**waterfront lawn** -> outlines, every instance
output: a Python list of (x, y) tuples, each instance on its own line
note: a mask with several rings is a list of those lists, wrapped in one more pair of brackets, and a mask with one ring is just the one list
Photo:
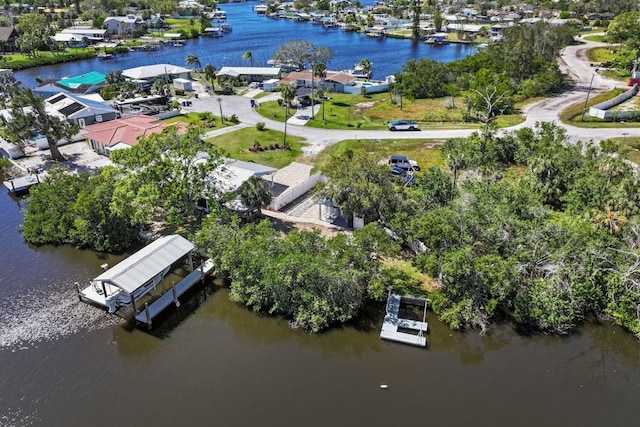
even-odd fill
[(381, 158), (388, 157), (392, 155), (405, 155), (414, 160), (416, 160), (422, 172), (433, 166), (437, 166), (444, 167), (444, 161), (441, 155), (441, 147), (444, 140), (424, 139), (371, 140), (367, 139), (347, 140), (338, 143), (326, 149), (318, 155), (305, 157), (303, 161), (313, 164), (319, 169), (333, 156), (338, 156), (349, 150), (362, 150), (376, 155)]
[[(637, 127), (637, 122), (620, 121), (620, 122), (607, 121), (585, 115), (583, 119), (584, 100), (568, 107), (559, 114), (560, 120), (564, 123), (579, 127), (588, 128), (614, 128)], [(590, 97), (587, 105), (587, 109), (592, 106), (613, 98), (627, 90), (628, 89), (614, 89), (614, 90), (594, 96)]]
[(63, 52), (58, 52), (54, 55), (51, 51), (38, 51), (38, 56), (34, 58), (21, 53), (6, 53), (0, 56), (0, 68), (9, 68), (15, 71), (27, 68), (38, 66), (50, 65), (58, 63), (75, 61), (75, 60), (92, 58), (96, 56), (96, 49), (74, 48)]
[(259, 142), (262, 147), (267, 147), (278, 144), (283, 145), (283, 133), (273, 130), (268, 130), (259, 131), (255, 128), (246, 128), (205, 140), (206, 142), (211, 143), (218, 147), (222, 150), (224, 156), (243, 161), (249, 161), (277, 168), (281, 168), (289, 164), (302, 156), (302, 138), (287, 135), (287, 141), (290, 148), (289, 150), (276, 149), (259, 152), (250, 152), (248, 148), (252, 147), (255, 141)]

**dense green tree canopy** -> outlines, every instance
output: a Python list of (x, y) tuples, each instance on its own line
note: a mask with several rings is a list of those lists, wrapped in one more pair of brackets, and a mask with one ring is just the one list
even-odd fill
[(372, 295), (384, 295), (384, 288), (375, 288), (381, 283), (382, 273), (379, 256), (392, 250), (388, 237), (380, 228), (371, 225), (354, 233), (353, 239), (347, 239), (344, 234), (328, 239), (321, 237), (319, 233), (295, 230), (284, 236), (274, 230), (268, 222), (264, 221), (257, 225), (251, 224), (241, 228), (235, 223), (224, 225), (211, 217), (203, 226), (197, 240), (199, 247), (212, 257), (219, 273), (231, 280), (231, 297), (255, 310), (286, 316), (296, 326), (316, 332), (338, 322), (344, 322), (355, 316), (364, 302)]
[(279, 46), (273, 56), (273, 60), (281, 64), (292, 64), (300, 70), (319, 62), (327, 64), (330, 60), (333, 54), (330, 48), (322, 46), (316, 46), (307, 41), (302, 40), (300, 41), (292, 40)]
[(112, 206), (116, 212), (133, 217), (141, 221), (148, 221), (158, 216), (172, 223), (182, 223), (195, 212), (197, 202), (200, 198), (215, 199), (220, 197), (220, 190), (210, 176), (211, 172), (220, 165), (221, 159), (217, 150), (211, 145), (203, 143), (200, 138), (201, 130), (195, 126), (185, 129), (176, 125), (167, 127), (163, 132), (141, 139), (138, 144), (127, 150), (118, 150), (112, 154), (112, 160), (126, 174), (116, 182), (114, 198)]
[(28, 242), (36, 244), (52, 243), (57, 244), (67, 243), (102, 251), (117, 251), (126, 249), (137, 240), (139, 227), (130, 217), (116, 213), (110, 209), (114, 191), (114, 182), (117, 178), (116, 169), (108, 168), (95, 175), (90, 175), (86, 172), (72, 173), (63, 168), (53, 168), (45, 181), (31, 189), (28, 210), (25, 216), (23, 235)]
[[(552, 124), (542, 124), (534, 129), (523, 129), (514, 134), (501, 137), (482, 135), (448, 141), (443, 148), (443, 154), (454, 176), (464, 175), (464, 180), (458, 179), (456, 192), (451, 192), (446, 180), (431, 171), (423, 189), (433, 196), (438, 203), (421, 202), (408, 219), (404, 214), (403, 240), (422, 240), (427, 250), (416, 258), (417, 266), (438, 280), (437, 290), (431, 295), (434, 311), (453, 328), (477, 327), (484, 331), (497, 313), (507, 313), (522, 327), (561, 333), (568, 331), (588, 315), (610, 316), (636, 333), (640, 333), (640, 291), (634, 280), (637, 267), (637, 223), (640, 183), (632, 167), (620, 158), (588, 146), (566, 144), (564, 131)], [(524, 167), (519, 178), (507, 180), (501, 177), (507, 170)]]

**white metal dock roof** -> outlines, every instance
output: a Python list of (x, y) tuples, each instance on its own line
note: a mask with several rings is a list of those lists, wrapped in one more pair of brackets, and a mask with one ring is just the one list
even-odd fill
[(193, 243), (179, 235), (170, 235), (161, 237), (92, 280), (108, 282), (118, 287), (128, 293), (132, 293), (147, 282), (155, 277), (172, 264), (193, 250), (195, 245)]

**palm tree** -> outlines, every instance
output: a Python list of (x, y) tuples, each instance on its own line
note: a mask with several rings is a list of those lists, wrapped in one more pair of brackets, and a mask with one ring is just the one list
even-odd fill
[(296, 95), (296, 86), (292, 83), (286, 83), (278, 86), (278, 90), (281, 94), (283, 100), (285, 104), (285, 119), (284, 134), (284, 138), (283, 145), (288, 146), (286, 137), (287, 135), (287, 123), (289, 111), (291, 104)]
[(199, 58), (195, 55), (191, 54), (186, 57), (186, 64), (189, 65), (193, 65), (194, 69), (194, 71), (198, 72), (201, 68), (201, 64)]
[(260, 209), (267, 207), (271, 202), (272, 196), (269, 188), (269, 184), (264, 180), (255, 176), (252, 176), (242, 184), (239, 190), (239, 195), (241, 203), (247, 208), (248, 216), (253, 217), (256, 213), (260, 212)]
[(593, 216), (592, 221), (601, 227), (610, 231), (612, 235), (618, 235), (622, 229), (628, 221), (627, 217), (623, 213), (617, 212), (612, 210), (610, 206), (606, 206), (604, 211), (595, 211)]
[(362, 60), (361, 60), (358, 65), (362, 70), (365, 73), (367, 81), (369, 79), (372, 71), (372, 63), (366, 58)]
[(253, 66), (253, 61), (252, 52), (250, 51), (246, 51), (242, 56), (243, 61), (248, 59), (250, 62), (250, 66), (254, 67)]
[(211, 87), (213, 88), (216, 75), (217, 71), (215, 67), (208, 63), (204, 68), (205, 79), (206, 78), (211, 83)]
[(324, 102), (324, 80), (326, 77), (326, 64), (322, 62), (319, 62), (314, 64), (312, 72), (312, 85), (313, 87), (313, 75), (321, 80), (322, 94), (322, 120), (325, 121)]

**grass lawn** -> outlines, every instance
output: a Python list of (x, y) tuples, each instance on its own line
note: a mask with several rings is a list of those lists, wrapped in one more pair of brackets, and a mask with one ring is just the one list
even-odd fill
[[(637, 122), (612, 122), (586, 116), (583, 119), (582, 115), (584, 106), (584, 101), (571, 105), (560, 113), (560, 120), (564, 123), (570, 124), (574, 126), (586, 128), (613, 128), (634, 127), (638, 126)], [(612, 91), (590, 97), (587, 105), (587, 109), (591, 106), (610, 99), (626, 91), (626, 89), (614, 89)]]
[(273, 130), (269, 130), (259, 131), (255, 128), (245, 128), (240, 130), (222, 135), (207, 140), (205, 141), (211, 143), (223, 150), (223, 155), (234, 159), (253, 162), (277, 168), (281, 168), (289, 164), (302, 156), (302, 138), (287, 135), (287, 141), (291, 150), (283, 150), (277, 149), (258, 152), (250, 152), (249, 148), (253, 146), (254, 141), (258, 141), (262, 147), (269, 147), (270, 145), (283, 144), (283, 133)]
[(441, 156), (440, 151), (441, 146), (444, 141), (440, 140), (431, 140), (426, 138), (419, 140), (408, 140), (404, 139), (392, 140), (346, 140), (336, 144), (326, 149), (321, 153), (317, 155), (306, 157), (302, 160), (306, 163), (313, 164), (318, 168), (325, 164), (331, 156), (339, 155), (348, 150), (361, 150), (378, 155), (381, 158), (393, 155), (405, 155), (416, 161), (423, 171), (433, 166), (444, 166), (444, 161)]
[(38, 51), (36, 59), (21, 53), (6, 53), (0, 56), (0, 68), (8, 68), (16, 70), (37, 66), (42, 66), (90, 58), (94, 58), (97, 52), (94, 48), (70, 48), (63, 52), (57, 52), (55, 56), (51, 51)]
[(609, 70), (606, 70), (600, 71), (604, 76), (614, 80), (618, 80), (622, 83), (626, 84), (629, 78), (630, 74), (627, 70), (626, 70), (607, 69)]
[(611, 140), (616, 142), (620, 144), (620, 149), (617, 151), (625, 158), (637, 164), (640, 164), (640, 138), (636, 137), (624, 137), (620, 138), (615, 138)]
[(585, 36), (584, 39), (589, 41), (598, 42), (605, 42), (605, 36), (601, 34), (597, 35), (593, 35)]
[[(173, 117), (163, 120), (163, 122), (168, 123), (182, 122), (188, 124), (192, 124), (205, 125), (202, 118), (202, 113), (195, 112), (191, 112), (184, 115), (177, 116)], [(215, 127), (208, 128), (212, 130), (218, 129), (224, 127), (234, 126), (236, 124), (229, 122), (222, 122), (219, 116), (211, 115), (215, 123)]]
[(617, 54), (607, 47), (595, 47), (587, 51), (587, 56), (589, 60), (595, 63), (599, 63), (606, 62), (613, 60)]
[[(352, 129), (375, 130), (386, 129), (387, 123), (400, 118), (414, 120), (423, 128), (480, 128), (477, 123), (464, 123), (462, 113), (464, 105), (462, 98), (455, 98), (454, 102), (455, 108), (446, 108), (451, 102), (450, 98), (415, 100), (403, 100), (403, 108), (391, 104), (388, 93), (374, 94), (368, 96), (331, 93), (331, 99), (324, 101), (325, 114), (326, 122), (322, 121), (322, 104), (315, 105), (315, 117), (306, 124), (310, 127), (333, 129)], [(260, 114), (267, 118), (284, 122), (285, 114), (285, 108), (278, 105), (276, 101), (261, 103), (257, 109)]]

